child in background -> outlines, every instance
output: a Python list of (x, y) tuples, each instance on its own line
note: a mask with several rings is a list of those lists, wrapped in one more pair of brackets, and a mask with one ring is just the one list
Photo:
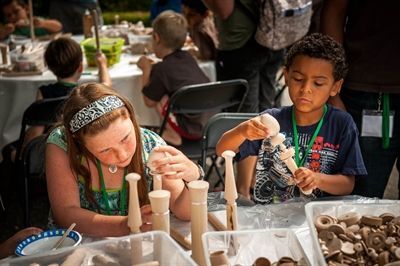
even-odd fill
[[(164, 11), (153, 21), (153, 49), (157, 57), (162, 59), (162, 61), (153, 65), (153, 61), (147, 56), (142, 56), (138, 62), (138, 66), (143, 72), (142, 82), (143, 86), (142, 92), (145, 104), (150, 107), (155, 107), (162, 117), (168, 104), (168, 100), (174, 92), (186, 85), (190, 85), (209, 82), (209, 80), (199, 67), (192, 55), (185, 51), (181, 50), (186, 39), (187, 31), (187, 23), (184, 17), (177, 13), (170, 11)], [(203, 127), (210, 115), (208, 114), (200, 114), (198, 115), (178, 115), (168, 118), (168, 122), (162, 138), (171, 144), (177, 146), (181, 145), (182, 141), (182, 137), (193, 140), (200, 139)]]
[(182, 11), (188, 22), (188, 27), (189, 35), (195, 45), (197, 46), (198, 50), (195, 54), (196, 57), (202, 60), (214, 60), (216, 57), (216, 49), (218, 45), (217, 31), (215, 27), (212, 13), (206, 7), (201, 0), (183, 0), (182, 3), (183, 7)]
[(219, 155), (226, 150), (232, 150), (237, 152), (236, 158), (240, 160), (252, 155), (257, 155), (256, 177), (253, 198), (256, 203), (265, 204), (284, 201), (297, 196), (305, 196), (300, 192), (299, 187), (304, 191), (313, 190), (312, 194), (307, 197), (313, 198), (323, 196), (327, 194), (338, 195), (346, 195), (352, 192), (355, 180), (355, 176), (367, 174), (362, 158), (357, 136), (358, 132), (353, 120), (349, 114), (326, 104), (329, 97), (339, 94), (347, 68), (343, 47), (331, 38), (320, 34), (312, 34), (295, 43), (290, 49), (287, 54), (284, 72), (285, 79), (293, 105), (276, 109), (271, 109), (264, 111), (276, 118), (280, 125), (280, 130), (286, 137), (284, 144), (288, 147), (294, 146), (295, 150), (295, 160), (299, 168), (295, 173), (293, 179), (291, 173), (284, 163), (280, 159), (280, 148), (272, 146), (268, 126), (263, 125), (258, 117), (245, 121), (222, 136), (217, 146), (217, 151)]
[[(83, 56), (81, 47), (77, 42), (70, 38), (61, 37), (50, 42), (44, 54), (45, 61), (48, 67), (57, 78), (57, 82), (52, 84), (40, 86), (37, 92), (36, 100), (37, 100), (67, 96), (77, 85), (83, 71)], [(102, 53), (96, 54), (96, 59), (99, 71), (99, 81), (106, 85), (111, 86), (111, 79), (108, 72), (106, 56)], [(33, 126), (28, 129), (25, 137), (23, 147), (34, 138), (44, 133), (45, 129), (43, 126)], [(15, 162), (16, 142), (12, 142), (3, 148), (3, 160)]]
[(21, 241), (30, 236), (38, 234), (42, 232), (42, 229), (34, 227), (30, 227), (21, 230), (8, 239), (2, 243), (0, 245), (0, 259), (13, 255), (17, 246)]
[[(30, 36), (29, 15), (28, 7), (26, 3), (22, 0), (4, 0), (1, 5), (1, 11), (4, 16), (6, 24), (4, 26), (0, 26), (0, 40), (6, 39), (10, 34), (21, 35), (29, 37)], [(42, 36), (59, 32), (62, 30), (62, 25), (59, 21), (52, 19), (46, 19), (35, 17), (33, 19), (35, 30), (35, 36)]]

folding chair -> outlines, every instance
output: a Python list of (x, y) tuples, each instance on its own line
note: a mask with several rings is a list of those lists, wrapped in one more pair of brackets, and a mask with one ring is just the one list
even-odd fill
[[(62, 105), (67, 98), (68, 97), (60, 97), (56, 98), (39, 100), (33, 103), (25, 110), (23, 115), (20, 134), (17, 144), (16, 159), (16, 164), (19, 173), (20, 181), (22, 182), (24, 190), (24, 222), (26, 227), (30, 225), (30, 215), (29, 192), (29, 177), (36, 173), (31, 174), (32, 165), (36, 165), (31, 157), (39, 153), (34, 152), (39, 148), (35, 145), (39, 145), (38, 140), (34, 139), (25, 147), (23, 147), (25, 140), (25, 136), (28, 126), (51, 126), (57, 121), (57, 117)], [(43, 164), (39, 164), (39, 167), (43, 168)]]
[(46, 188), (45, 171), (45, 157), (46, 135), (43, 134), (35, 138), (28, 143), (25, 147), (22, 153), (21, 160), (22, 168), (21, 170), (23, 179), (24, 187), (24, 221), (26, 226), (31, 226), (30, 211), (30, 204), (31, 200), (32, 188), (35, 187), (37, 192), (47, 192)]
[[(219, 112), (227, 108), (232, 112), (236, 112), (240, 111), (243, 100), (248, 90), (248, 86), (247, 81), (239, 79), (235, 80), (221, 81), (186, 86), (182, 87), (171, 96), (165, 115), (160, 128), (159, 134), (161, 135), (165, 129), (168, 117), (171, 113), (178, 114), (198, 114), (206, 112)], [(176, 147), (180, 150), (189, 158), (199, 160), (201, 157), (201, 141), (191, 141), (183, 138), (183, 145)]]
[[(218, 182), (214, 185), (217, 186), (221, 181), (224, 185), (224, 179), (223, 175), (219, 170), (216, 161), (218, 157), (215, 149), (218, 142), (221, 136), (227, 131), (233, 128), (242, 122), (252, 118), (258, 115), (257, 113), (220, 113), (215, 115), (209, 120), (204, 129), (202, 141), (201, 162), (202, 167), (206, 170), (205, 180), (208, 181), (213, 169), (215, 170), (218, 178)], [(206, 171), (207, 164), (206, 160), (208, 156), (211, 160), (211, 164)]]

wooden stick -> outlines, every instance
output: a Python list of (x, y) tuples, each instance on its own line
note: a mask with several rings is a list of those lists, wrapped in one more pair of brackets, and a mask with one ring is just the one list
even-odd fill
[(157, 261), (148, 261), (150, 262), (146, 262), (138, 264), (133, 264), (133, 266), (158, 266), (161, 264)]
[(30, 30), (30, 34), (32, 42), (35, 40), (34, 24), (33, 19), (34, 18), (33, 15), (33, 7), (32, 0), (30, 0), (28, 1), (29, 15)]
[(176, 241), (184, 248), (187, 250), (191, 250), (192, 249), (191, 245), (191, 241), (185, 237), (174, 228), (172, 227), (170, 227), (170, 236)]
[(188, 184), (192, 205), (191, 206), (191, 226), (192, 248), (192, 257), (198, 265), (206, 265), (205, 257), (203, 251), (202, 239), (201, 238), (203, 233), (207, 232), (207, 194), (209, 186), (208, 182), (200, 180), (196, 181), (193, 181)]
[(128, 225), (130, 228), (132, 233), (140, 233), (140, 227), (142, 224), (140, 208), (138, 196), (137, 185), (137, 181), (141, 178), (139, 174), (135, 173), (131, 173), (126, 176), (126, 179), (129, 183), (129, 187), (130, 191), (129, 196), (129, 202), (128, 221)]
[(99, 23), (97, 10), (93, 9), (92, 8), (91, 13), (93, 19), (94, 27), (95, 36), (96, 46), (96, 52), (100, 52), (101, 49), (100, 46), (99, 27), (98, 29)]
[(208, 222), (213, 226), (216, 231), (227, 231), (227, 228), (213, 213), (209, 212), (208, 213)]
[(154, 173), (152, 174), (153, 180), (153, 191), (160, 190), (162, 189), (162, 176), (160, 174)]
[(237, 211), (236, 200), (238, 196), (236, 188), (234, 173), (233, 168), (233, 158), (236, 154), (232, 151), (228, 150), (222, 153), (222, 156), (225, 160), (225, 188), (224, 197), (227, 202), (226, 206), (227, 228), (229, 230), (237, 230)]

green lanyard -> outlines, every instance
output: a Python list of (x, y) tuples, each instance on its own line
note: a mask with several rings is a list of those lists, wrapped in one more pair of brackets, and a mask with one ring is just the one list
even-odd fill
[[(96, 160), (96, 166), (97, 166), (100, 178), (101, 187), (101, 191), (103, 200), (106, 207), (106, 211), (108, 215), (111, 215), (111, 213), (108, 195), (106, 191), (104, 179), (103, 174), (99, 160)], [(124, 216), (126, 209), (126, 190), (127, 190), (126, 186), (127, 180), (126, 182), (125, 177), (127, 173), (127, 169), (125, 167), (124, 174), (122, 188), (120, 198), (120, 214)]]
[(387, 93), (383, 93), (382, 98), (383, 105), (382, 122), (382, 145), (383, 149), (385, 149), (389, 148), (390, 143), (389, 132), (389, 112), (390, 108), (389, 103), (389, 94)]
[(321, 118), (318, 123), (317, 128), (316, 128), (312, 137), (309, 143), (306, 151), (301, 160), (300, 159), (299, 150), (299, 146), (298, 135), (297, 126), (294, 109), (292, 107), (292, 122), (294, 138), (295, 146), (295, 160), (296, 164), (298, 167), (302, 167), (304, 165), (307, 155), (309, 152), (321, 128), (323, 123), (324, 117), (328, 109), (326, 105), (324, 105), (324, 109), (323, 114)]

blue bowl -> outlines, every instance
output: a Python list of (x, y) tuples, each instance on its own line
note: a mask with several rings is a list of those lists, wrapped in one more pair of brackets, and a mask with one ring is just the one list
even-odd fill
[[(56, 229), (54, 230), (50, 230), (42, 232), (37, 235), (33, 235), (27, 238), (20, 243), (16, 246), (15, 254), (19, 256), (23, 256), (46, 252), (51, 250), (53, 247), (62, 236), (67, 229)], [(79, 245), (83, 237), (76, 231), (72, 230), (63, 242), (58, 249), (65, 247), (70, 247)]]

